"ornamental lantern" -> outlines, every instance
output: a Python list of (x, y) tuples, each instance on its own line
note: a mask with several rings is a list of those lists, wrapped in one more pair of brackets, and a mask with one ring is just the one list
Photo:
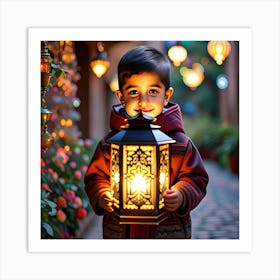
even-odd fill
[(107, 54), (104, 50), (104, 46), (103, 46), (102, 42), (98, 42), (97, 45), (97, 55), (92, 61), (91, 59), (90, 66), (91, 68), (93, 73), (98, 77), (96, 78), (101, 78), (107, 71), (110, 65), (110, 62), (108, 58)]
[(213, 59), (215, 60), (218, 65), (222, 65), (223, 62), (227, 57), (230, 53), (231, 49), (231, 45), (230, 42), (226, 41), (209, 41), (207, 45), (207, 48), (208, 52)]
[(41, 86), (43, 87), (47, 87), (49, 84), (51, 77), (51, 72), (52, 68), (51, 65), (52, 59), (50, 54), (48, 50), (47, 43), (48, 42), (44, 41), (43, 44), (41, 51), (41, 63), (40, 67), (41, 71)]
[(106, 141), (111, 144), (110, 178), (111, 190), (114, 201), (114, 212), (118, 219), (120, 224), (150, 224), (157, 225), (167, 217), (164, 205), (163, 193), (170, 187), (170, 157), (169, 144), (176, 142), (160, 130), (160, 126), (152, 124), (155, 119), (141, 113), (129, 119), (128, 125), (121, 127), (121, 131), (116, 134)]
[(168, 55), (169, 57), (172, 61), (175, 67), (179, 67), (183, 61), (184, 62), (186, 59), (188, 54), (186, 49), (181, 45), (177, 43), (177, 44), (171, 47), (168, 51)]
[(47, 43), (48, 42), (44, 41), (41, 50), (41, 62), (40, 66), (41, 74), (41, 112), (42, 126), (41, 141), (41, 145), (44, 150), (47, 150), (54, 143), (54, 139), (52, 135), (48, 132), (47, 122), (51, 117), (52, 113), (51, 111), (47, 109), (46, 100), (46, 95), (49, 84), (51, 77), (52, 65), (51, 67), (52, 59), (48, 49)]

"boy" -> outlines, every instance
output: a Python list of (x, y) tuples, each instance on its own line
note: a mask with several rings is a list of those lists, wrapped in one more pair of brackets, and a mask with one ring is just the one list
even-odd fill
[[(110, 122), (111, 132), (100, 141), (85, 176), (85, 189), (92, 207), (97, 215), (103, 215), (103, 238), (187, 238), (191, 238), (191, 222), (190, 211), (196, 207), (206, 194), (206, 187), (208, 183), (208, 175), (204, 167), (199, 153), (189, 137), (185, 135), (182, 117), (179, 105), (169, 102), (174, 90), (170, 85), (170, 73), (171, 65), (168, 59), (156, 49), (145, 46), (139, 46), (127, 52), (121, 59), (118, 65), (118, 73), (119, 89), (116, 94), (121, 104), (112, 107)], [(127, 124), (127, 115), (134, 116), (141, 111), (148, 116), (156, 117), (156, 124), (161, 126), (161, 130), (177, 142), (170, 147), (171, 159), (171, 188), (165, 192), (164, 197), (165, 208), (169, 217), (158, 225), (120, 225), (113, 214), (113, 201), (110, 191), (110, 179), (109, 175), (110, 157), (110, 147), (106, 140), (119, 131), (121, 126)]]

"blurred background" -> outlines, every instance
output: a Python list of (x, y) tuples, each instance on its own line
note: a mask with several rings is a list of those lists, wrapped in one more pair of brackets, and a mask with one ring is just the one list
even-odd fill
[(148, 45), (156, 48), (166, 55), (172, 63), (171, 84), (175, 92), (170, 101), (180, 104), (183, 115), (185, 130), (198, 148), (209, 169), (213, 171), (213, 177), (219, 177), (220, 181), (215, 183), (210, 176), (210, 182), (219, 193), (227, 189), (217, 185), (230, 186), (229, 200), (226, 192), (222, 198), (228, 205), (218, 203), (215, 193), (209, 195), (211, 207), (207, 209), (207, 202), (200, 207), (209, 214), (209, 209), (213, 209), (213, 203), (222, 210), (227, 209), (230, 220), (222, 215), (220, 220), (206, 221), (202, 231), (216, 233), (220, 226), (224, 229), (226, 224), (231, 227), (228, 232), (223, 231), (220, 235), (197, 235), (197, 238), (238, 238), (238, 224), (239, 216), (238, 207), (239, 139), (239, 41), (94, 41), (41, 41), (41, 111), (42, 119), (41, 144), (42, 148), (41, 161), (41, 238), (93, 238), (86, 234), (94, 223), (95, 217), (89, 205), (83, 189), (83, 177), (97, 143), (109, 130), (110, 107), (118, 102), (114, 93), (118, 89), (117, 74), (117, 64), (124, 53), (137, 45)]

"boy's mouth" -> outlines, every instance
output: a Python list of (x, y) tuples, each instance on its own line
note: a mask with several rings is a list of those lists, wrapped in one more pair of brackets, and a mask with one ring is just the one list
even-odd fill
[(154, 110), (150, 109), (144, 109), (146, 108), (137, 110), (138, 113), (142, 111), (143, 113), (148, 114), (146, 113), (150, 113)]

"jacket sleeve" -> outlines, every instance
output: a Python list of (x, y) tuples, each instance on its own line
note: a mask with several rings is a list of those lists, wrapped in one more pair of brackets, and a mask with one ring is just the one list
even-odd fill
[(208, 175), (204, 167), (203, 162), (199, 153), (197, 149), (188, 136), (185, 143), (180, 143), (173, 148), (171, 159), (171, 181), (172, 189), (177, 189), (182, 193), (183, 197), (183, 203), (177, 211), (178, 215), (183, 215), (195, 208), (199, 204), (206, 194), (206, 188), (209, 180)]
[(106, 143), (104, 139), (99, 142), (97, 146), (94, 154), (84, 178), (85, 187), (85, 191), (89, 199), (90, 205), (91, 203), (92, 208), (97, 215), (103, 215), (107, 212), (104, 209), (99, 207), (98, 202), (101, 195), (106, 191), (110, 191), (110, 185), (109, 166), (109, 162), (110, 155), (109, 157), (110, 149), (109, 144)]

